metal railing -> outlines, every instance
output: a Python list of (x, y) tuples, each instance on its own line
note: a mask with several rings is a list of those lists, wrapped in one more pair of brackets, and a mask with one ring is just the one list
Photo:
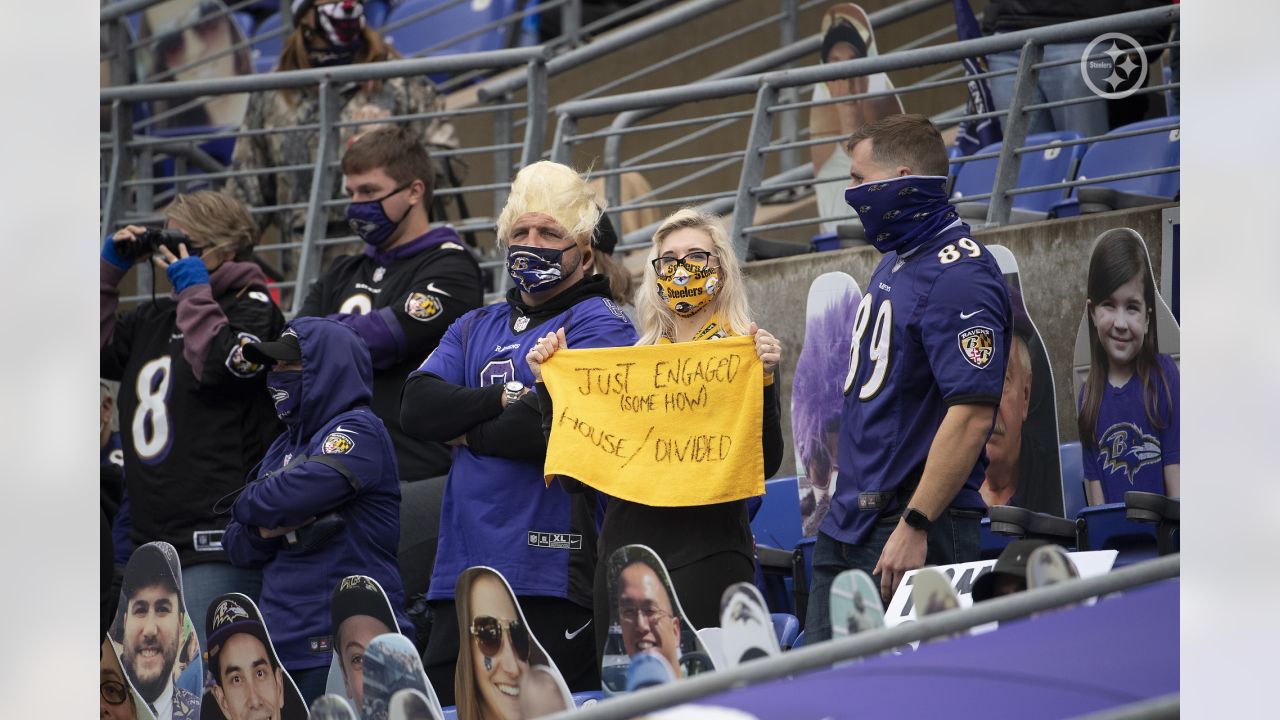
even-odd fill
[[(737, 190), (612, 205), (614, 214), (645, 207), (696, 204), (715, 212), (733, 211), (732, 239), (741, 257), (746, 257), (748, 235), (853, 218), (852, 214), (761, 224), (753, 223), (760, 197), (786, 189), (831, 182), (847, 182), (846, 176), (814, 181), (812, 167), (796, 166), (766, 180), (764, 168), (771, 155), (844, 139), (841, 135), (800, 140), (775, 136), (775, 118), (781, 114), (826, 103), (839, 103), (891, 94), (900, 95), (962, 85), (971, 79), (956, 71), (962, 59), (999, 52), (1020, 51), (1019, 68), (985, 73), (986, 78), (1012, 74), (1015, 79), (1011, 108), (978, 114), (951, 111), (935, 119), (942, 128), (989, 117), (1004, 118), (1004, 142), (999, 153), (981, 153), (953, 159), (958, 162), (994, 157), (999, 159), (996, 181), (990, 195), (968, 196), (965, 200), (991, 198), (987, 219), (989, 226), (1008, 223), (1014, 195), (1177, 171), (1172, 167), (1023, 188), (1014, 188), (1022, 156), (1037, 149), (1025, 147), (1027, 113), (1067, 104), (1100, 101), (1093, 96), (1053, 103), (1028, 103), (1039, 69), (1058, 63), (1042, 63), (1042, 48), (1045, 43), (1069, 42), (1107, 32), (1166, 26), (1178, 20), (1179, 7), (1170, 6), (890, 53), (838, 63), (729, 78), (719, 78), (688, 85), (562, 103), (555, 107), (557, 122), (552, 158), (566, 160), (573, 143), (600, 137), (614, 138), (640, 131), (673, 127), (669, 122), (630, 128), (631, 119), (673, 107), (722, 98), (754, 96), (751, 124), (743, 151), (698, 157), (685, 156), (665, 163), (651, 162), (652, 151), (623, 162), (616, 152), (608, 155), (601, 173), (607, 180), (628, 168), (627, 162), (650, 169), (684, 166), (699, 161), (725, 163), (742, 162)], [(784, 91), (827, 81), (935, 66), (943, 68), (920, 81), (887, 91), (869, 92), (822, 101), (787, 102), (782, 99)], [(707, 128), (687, 134), (694, 139), (745, 118), (747, 113), (732, 112), (678, 121), (681, 125), (706, 124)], [(619, 113), (614, 125), (604, 131), (576, 134), (578, 119)], [(625, 235), (619, 249), (635, 248), (647, 240), (653, 226)], [(1140, 93), (1162, 92), (1178, 86), (1172, 83), (1139, 89)], [(1094, 143), (1105, 136), (1092, 136), (1076, 142)], [(1177, 45), (1163, 42), (1149, 47), (1154, 50)], [(1169, 126), (1149, 130), (1155, 133), (1175, 126), (1172, 120)]]
[[(128, 23), (130, 17), (169, 0), (124, 0), (103, 6), (100, 11), (100, 23), (104, 35), (102, 60), (112, 60), (112, 85), (122, 85), (128, 83), (130, 69), (146, 66), (138, 60), (154, 54), (161, 39), (225, 17), (230, 26), (237, 26), (233, 13), (256, 11), (260, 20), (262, 3), (258, 0), (222, 0), (225, 6), (205, 15), (185, 20), (166, 31), (164, 35), (134, 39)], [(448, 50), (466, 41), (493, 31), (505, 30), (509, 45), (514, 42), (522, 24), (530, 18), (558, 14), (561, 34), (544, 42), (546, 48), (574, 48), (592, 33), (633, 17), (639, 9), (629, 7), (587, 25), (582, 26), (582, 0), (543, 0), (463, 32), (456, 33), (430, 47), (414, 49), (407, 57), (422, 57)], [(279, 25), (250, 35), (243, 27), (235, 32), (231, 45), (177, 67), (165, 69), (135, 80), (148, 83), (170, 79), (183, 72), (196, 69), (230, 55), (245, 53), (253, 61), (262, 43), (287, 37), (293, 31), (289, 0), (280, 0)], [(433, 16), (463, 4), (467, 0), (442, 0), (431, 7), (403, 15), (394, 12), (376, 31), (385, 36), (420, 22), (430, 22)], [(491, 69), (471, 69), (441, 81), (442, 90), (448, 91), (493, 74)], [(651, 8), (655, 0), (640, 4)]]
[(1092, 577), (1074, 580), (989, 600), (969, 607), (928, 616), (915, 622), (857, 634), (795, 649), (776, 657), (757, 660), (731, 669), (702, 674), (681, 681), (611, 698), (592, 707), (548, 716), (548, 720), (618, 720), (640, 716), (677, 705), (694, 701), (750, 684), (777, 680), (800, 673), (828, 668), (837, 663), (872, 656), (912, 642), (944, 637), (985, 624), (1012, 620), (1085, 600), (1177, 577), (1180, 573), (1180, 555), (1173, 554)]
[[(433, 151), (433, 158), (492, 158), (492, 180), (455, 188), (442, 186), (436, 194), (444, 197), (466, 195), (480, 207), (492, 198), (495, 208), (501, 208), (515, 169), (541, 157), (546, 115), (546, 50), (540, 46), (505, 50), (196, 81), (160, 83), (104, 88), (99, 95), (102, 103), (111, 107), (111, 131), (104, 139), (102, 235), (126, 224), (158, 221), (157, 210), (172, 194), (202, 184), (251, 175), (272, 177), (280, 173), (297, 173), (299, 187), (309, 188), (306, 201), (251, 208), (253, 216), (274, 215), (281, 242), (258, 246), (260, 252), (296, 253), (297, 265), (277, 287), (293, 289), (290, 313), (299, 311), (307, 287), (320, 273), (320, 248), (355, 241), (354, 237), (329, 235), (331, 211), (348, 201), (338, 196), (340, 137), (343, 131), (359, 125), (403, 123), (436, 119), (460, 118), (472, 123), (478, 115), (493, 123), (494, 143), (486, 146)], [(341, 122), (341, 90), (353, 83), (402, 77), (412, 83), (428, 73), (528, 66), (526, 101)], [(316, 91), (319, 98), (319, 117), (315, 123), (281, 128), (247, 129), (232, 128), (182, 137), (134, 136), (131, 120), (136, 103), (289, 89)], [(203, 142), (299, 133), (316, 134), (319, 142), (314, 158), (309, 164), (226, 169), (199, 148)], [(461, 221), (456, 229), (461, 233), (493, 232), (494, 219), (478, 213)], [(122, 298), (122, 302), (140, 300), (151, 285), (150, 267), (138, 265), (139, 295)], [(530, 119), (521, 141), (514, 141), (512, 113), (519, 109)], [(156, 162), (173, 160), (173, 174), (155, 173)], [(301, 239), (294, 236), (293, 216), (304, 216)], [(485, 259), (481, 266), (497, 268), (501, 260)]]

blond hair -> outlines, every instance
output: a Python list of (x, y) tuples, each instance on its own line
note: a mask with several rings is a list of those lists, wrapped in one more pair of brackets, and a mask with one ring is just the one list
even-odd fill
[(194, 193), (177, 195), (164, 210), (165, 217), (181, 226), (191, 238), (194, 245), (203, 249), (221, 246), (229, 247), (235, 260), (248, 260), (259, 237), (258, 228), (246, 205), (229, 194), (213, 191), (199, 191)]
[(497, 220), (497, 235), (499, 243), (504, 246), (508, 243), (513, 226), (520, 217), (529, 213), (542, 213), (550, 216), (566, 229), (569, 237), (577, 244), (585, 259), (591, 256), (591, 241), (602, 210), (598, 203), (595, 191), (584, 177), (565, 165), (549, 161), (540, 161), (521, 169), (514, 179), (507, 202)]
[(675, 231), (688, 228), (703, 231), (712, 242), (712, 250), (718, 261), (720, 283), (718, 292), (710, 304), (711, 309), (734, 334), (746, 335), (750, 328), (750, 310), (744, 280), (739, 261), (718, 216), (705, 213), (693, 208), (683, 208), (668, 216), (656, 231), (644, 265), (644, 277), (635, 297), (640, 336), (637, 345), (656, 344), (664, 336), (675, 338), (675, 315), (656, 292), (657, 276), (652, 264), (659, 256), (661, 243)]

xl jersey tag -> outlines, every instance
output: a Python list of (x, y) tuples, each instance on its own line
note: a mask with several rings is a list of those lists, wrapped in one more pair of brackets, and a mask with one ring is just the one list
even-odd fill
[(212, 531), (197, 531), (193, 532), (193, 547), (196, 552), (214, 552), (222, 550), (222, 538), (225, 531), (219, 530)]
[(578, 550), (582, 549), (582, 535), (571, 533), (557, 533), (534, 531), (528, 531), (528, 546), (552, 549), (559, 549)]

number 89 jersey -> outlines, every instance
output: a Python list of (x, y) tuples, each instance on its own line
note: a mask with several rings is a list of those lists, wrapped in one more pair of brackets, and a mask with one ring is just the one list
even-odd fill
[[(893, 494), (903, 483), (914, 483), (921, 474), (936, 433), (949, 406), (959, 404), (998, 405), (1002, 391), (1012, 321), (1007, 286), (994, 259), (981, 244), (970, 238), (968, 226), (958, 221), (905, 255), (889, 252), (876, 269), (859, 304), (851, 332), (849, 363), (843, 386), (845, 396), (840, 426), (839, 470), (834, 501), (820, 528), (828, 535), (847, 544), (861, 543), (880, 514), (902, 509)], [(984, 508), (978, 489), (984, 477), (987, 460), (983, 450), (951, 507)]]

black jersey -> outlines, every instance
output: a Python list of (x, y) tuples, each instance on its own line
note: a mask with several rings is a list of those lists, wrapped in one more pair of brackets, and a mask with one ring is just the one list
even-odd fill
[(310, 290), (299, 316), (330, 316), (354, 328), (369, 348), (374, 370), (372, 408), (389, 430), (396, 449), (400, 480), (409, 481), (448, 474), (451, 454), (444, 444), (413, 439), (403, 432), (400, 422), (400, 395), (405, 379), (433, 351), (453, 320), (482, 304), (483, 290), (479, 266), (452, 228), (441, 226), (410, 242), (384, 253), (367, 248), (366, 253), (338, 258)]
[(133, 521), (132, 538), (137, 545), (160, 539), (178, 549), (182, 565), (227, 560), (219, 540), (229, 516), (214, 514), (216, 501), (243, 486), (280, 427), (265, 384), (265, 369), (246, 361), (240, 352), (245, 343), (274, 338), (283, 328), (283, 316), (268, 294), (263, 273), (252, 263), (226, 262), (213, 273), (209, 282), (186, 289), (177, 300), (169, 297), (148, 301), (117, 319), (115, 285), (104, 280), (102, 297), (103, 325), (101, 357), (101, 376), (121, 382), (118, 399), (125, 474)]

